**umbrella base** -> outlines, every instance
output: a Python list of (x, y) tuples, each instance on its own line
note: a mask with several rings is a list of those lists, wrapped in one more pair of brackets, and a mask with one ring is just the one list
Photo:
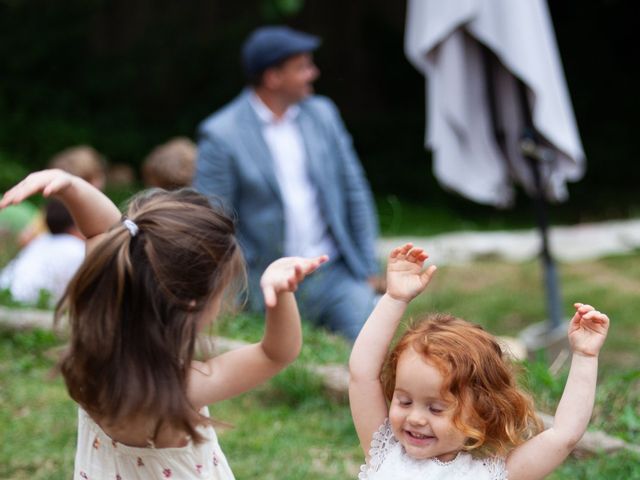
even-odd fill
[(525, 345), (527, 352), (527, 357), (531, 362), (543, 356), (551, 365), (561, 358), (567, 358), (570, 351), (567, 335), (568, 327), (568, 321), (562, 322), (557, 327), (551, 327), (548, 321), (536, 323), (529, 326), (520, 332), (519, 338)]

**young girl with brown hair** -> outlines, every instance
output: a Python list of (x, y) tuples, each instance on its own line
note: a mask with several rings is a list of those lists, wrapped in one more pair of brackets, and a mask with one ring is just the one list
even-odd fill
[(530, 398), (517, 387), (509, 362), (497, 341), (480, 327), (449, 315), (439, 314), (431, 315), (409, 328), (400, 338), (386, 360), (388, 347), (409, 302), (424, 290), (435, 273), (436, 267), (422, 268), (427, 256), (423, 249), (406, 244), (393, 250), (388, 260), (387, 289), (356, 340), (350, 359), (350, 399), (352, 414), (361, 445), (368, 459), (358, 478), (373, 480), (418, 479), (529, 480), (542, 479), (562, 463), (585, 432), (593, 408), (596, 384), (598, 355), (608, 332), (609, 318), (588, 305), (575, 304), (576, 312), (570, 323), (568, 335), (573, 354), (571, 367), (563, 395), (557, 409), (553, 426), (542, 432)]
[(87, 256), (58, 306), (55, 317), (67, 316), (71, 327), (71, 345), (60, 366), (70, 395), (79, 405), (78, 438), (74, 479), (174, 478), (179, 479), (233, 479), (233, 475), (220, 448), (206, 406), (248, 391), (271, 377), (296, 358), (301, 348), (300, 320), (293, 292), (301, 281), (327, 259), (281, 258), (266, 268), (261, 282), (266, 308), (265, 334), (260, 342), (200, 362), (193, 359), (197, 333), (218, 315), (225, 295), (233, 294), (228, 287), (244, 277), (244, 263), (234, 235), (234, 224), (220, 209), (211, 205), (207, 198), (189, 189), (173, 191), (150, 190), (132, 199), (125, 218), (104, 194), (80, 178), (56, 169), (33, 173), (2, 196), (0, 208), (17, 203), (38, 192), (58, 198), (67, 206), (87, 241)]

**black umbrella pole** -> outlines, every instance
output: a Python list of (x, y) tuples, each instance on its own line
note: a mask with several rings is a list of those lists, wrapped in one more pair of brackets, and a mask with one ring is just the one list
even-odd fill
[(523, 154), (527, 160), (532, 171), (534, 181), (535, 193), (533, 199), (535, 215), (539, 229), (541, 241), (541, 250), (540, 254), (544, 277), (544, 282), (549, 321), (549, 326), (548, 331), (553, 331), (560, 326), (561, 320), (561, 306), (560, 289), (555, 261), (550, 252), (548, 237), (548, 232), (547, 203), (544, 197), (542, 186), (539, 163), (540, 160), (536, 153), (536, 144), (533, 139), (525, 137), (522, 147)]

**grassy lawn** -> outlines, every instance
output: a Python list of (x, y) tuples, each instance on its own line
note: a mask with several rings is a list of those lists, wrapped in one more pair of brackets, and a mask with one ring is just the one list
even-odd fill
[[(238, 479), (254, 478), (279, 479), (338, 479), (355, 478), (362, 458), (346, 404), (333, 401), (324, 394), (318, 380), (306, 372), (304, 364), (346, 362), (350, 350), (342, 340), (318, 330), (305, 327), (305, 345), (299, 361), (262, 388), (235, 399), (213, 406), (212, 415), (231, 426), (219, 428), (221, 443)], [(62, 342), (49, 332), (4, 332), (0, 337), (0, 479), (67, 479), (71, 474), (75, 447), (76, 408), (67, 396), (60, 378), (47, 377), (53, 362), (46, 353)], [(598, 261), (560, 265), (565, 312), (569, 316), (572, 301), (590, 302), (610, 315), (612, 323), (609, 339), (602, 354), (600, 382), (592, 426), (640, 445), (640, 352), (640, 324), (637, 319), (640, 303), (640, 254), (606, 258)], [(538, 262), (515, 265), (496, 261), (482, 261), (471, 265), (442, 267), (427, 293), (414, 302), (409, 317), (433, 310), (445, 311), (480, 322), (496, 334), (515, 335), (524, 327), (546, 318)], [(568, 460), (550, 479), (640, 479), (639, 457), (628, 452)], [(532, 363), (522, 380), (534, 392), (541, 410), (552, 413), (563, 387), (565, 371), (556, 376), (551, 375), (542, 363)], [(220, 334), (246, 340), (259, 338), (262, 320), (249, 316), (222, 319), (217, 329)]]

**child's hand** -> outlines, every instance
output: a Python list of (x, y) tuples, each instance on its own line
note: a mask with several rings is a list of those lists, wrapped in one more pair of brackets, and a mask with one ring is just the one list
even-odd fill
[(260, 282), (266, 306), (271, 308), (277, 306), (277, 294), (284, 292), (293, 292), (297, 290), (298, 285), (306, 276), (314, 271), (322, 264), (328, 260), (328, 256), (324, 255), (315, 258), (289, 257), (280, 258), (269, 265), (263, 274)]
[(568, 334), (569, 339), (573, 352), (587, 356), (597, 356), (607, 336), (609, 325), (609, 318), (604, 314), (596, 310), (592, 306), (579, 303), (575, 303), (576, 313), (570, 323)]
[(397, 248), (392, 251), (388, 259), (387, 270), (387, 294), (394, 298), (408, 303), (426, 288), (432, 277), (436, 269), (433, 265), (423, 271), (423, 263), (429, 257), (422, 248), (413, 247), (412, 243), (408, 243), (403, 246)]
[(68, 173), (58, 169), (51, 169), (49, 170), (44, 170), (30, 174), (24, 179), (5, 193), (0, 201), (0, 208), (4, 208), (11, 205), (17, 204), (35, 193), (42, 192), (43, 196), (48, 197), (64, 190), (70, 185), (74, 177)]

